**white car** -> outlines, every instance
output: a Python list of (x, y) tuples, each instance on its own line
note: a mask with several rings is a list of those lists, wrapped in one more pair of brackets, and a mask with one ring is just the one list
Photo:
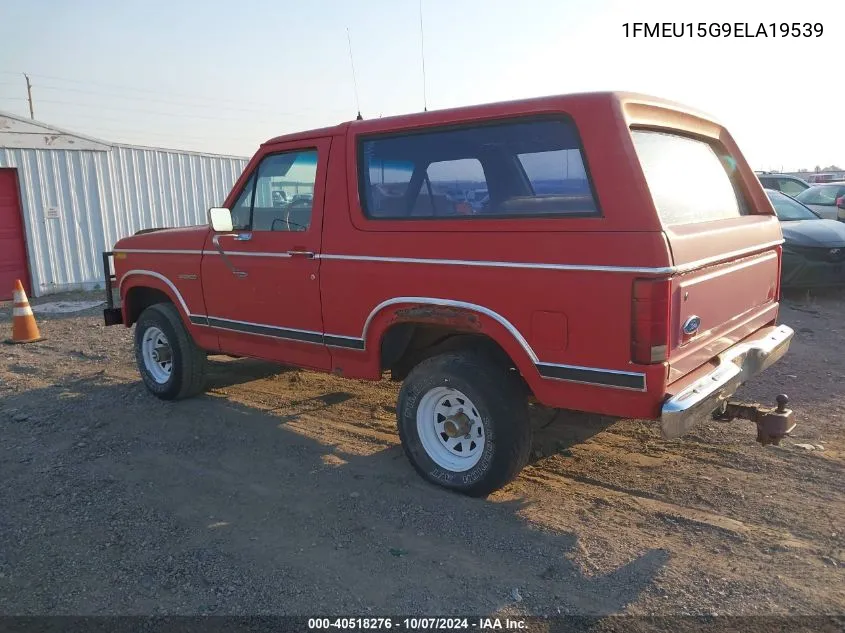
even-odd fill
[(794, 196), (795, 199), (811, 209), (823, 218), (833, 220), (840, 219), (845, 221), (845, 182), (832, 182), (828, 183), (815, 184)]

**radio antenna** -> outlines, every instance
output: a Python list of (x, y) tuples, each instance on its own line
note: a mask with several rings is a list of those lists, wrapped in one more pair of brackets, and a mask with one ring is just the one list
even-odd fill
[(363, 120), (361, 113), (360, 103), (358, 89), (351, 43), (351, 38), (348, 26), (346, 30), (347, 36), (350, 60), (351, 65), (353, 82), (357, 111), (358, 111), (356, 120)]
[(427, 111), (426, 77), (425, 65), (424, 46), (423, 14), (422, 11), (422, 0), (419, 0), (419, 12), (421, 44), (421, 53), (422, 71), (423, 89), (424, 111)]

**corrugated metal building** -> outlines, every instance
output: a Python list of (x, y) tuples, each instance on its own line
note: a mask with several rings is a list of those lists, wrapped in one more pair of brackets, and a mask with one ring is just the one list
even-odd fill
[(102, 283), (102, 251), (109, 250), (117, 240), (142, 229), (172, 226), (187, 226), (205, 223), (207, 208), (221, 204), (247, 163), (247, 158), (109, 143), (63, 130), (38, 122), (0, 112), (0, 300), (11, 298), (14, 278), (21, 278), (31, 295), (38, 296), (67, 290), (90, 289)]

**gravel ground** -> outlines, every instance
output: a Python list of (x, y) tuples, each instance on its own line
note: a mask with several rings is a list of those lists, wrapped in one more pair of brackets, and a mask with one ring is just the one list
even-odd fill
[[(0, 613), (11, 614), (469, 614), (845, 614), (845, 465), (843, 293), (788, 298), (781, 318), (798, 332), (788, 357), (740, 391), (743, 399), (770, 402), (781, 389), (790, 395), (798, 424), (795, 435), (777, 447), (759, 447), (750, 422), (708, 423), (678, 441), (661, 441), (653, 423), (536, 410), (534, 461), (512, 485), (484, 500), (464, 498), (425, 484), (407, 463), (397, 442), (394, 408), (397, 384), (353, 381), (241, 359), (215, 357), (207, 395), (188, 401), (166, 404), (146, 394), (133, 365), (130, 329), (102, 326), (98, 310), (38, 319), (46, 341), (25, 346), (0, 346), (0, 509)], [(0, 337), (8, 336), (10, 305), (0, 306)], [(41, 301), (92, 297), (81, 293)]]

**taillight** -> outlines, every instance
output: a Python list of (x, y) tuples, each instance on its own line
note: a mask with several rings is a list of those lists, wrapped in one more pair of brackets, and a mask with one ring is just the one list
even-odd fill
[(671, 301), (671, 282), (667, 280), (637, 279), (633, 283), (632, 314), (632, 361), (638, 364), (650, 364), (663, 362), (668, 359), (669, 345), (669, 328)]

